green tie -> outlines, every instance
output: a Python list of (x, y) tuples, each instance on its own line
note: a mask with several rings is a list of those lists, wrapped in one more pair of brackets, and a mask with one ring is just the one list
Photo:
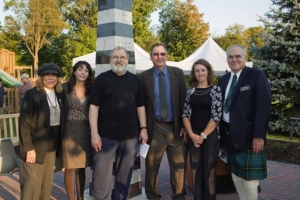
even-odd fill
[(162, 71), (160, 71), (159, 74), (159, 88), (160, 104), (160, 116), (164, 119), (166, 119), (168, 115), (168, 110), (167, 99), (166, 88), (166, 84), (164, 79), (164, 75)]
[(225, 113), (228, 113), (229, 112), (230, 104), (231, 106), (233, 92), (235, 88), (237, 80), (237, 78), (236, 74), (234, 74), (231, 84), (226, 100), (224, 105), (224, 109)]

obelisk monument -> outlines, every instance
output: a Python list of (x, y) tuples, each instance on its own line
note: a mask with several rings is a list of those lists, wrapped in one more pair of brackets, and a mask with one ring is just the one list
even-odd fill
[(132, 20), (132, 0), (98, 0), (98, 9), (97, 32), (96, 57), (96, 76), (101, 73), (111, 69), (109, 64), (110, 62), (110, 54), (111, 50), (118, 46), (124, 47), (129, 53), (129, 62), (127, 70), (135, 74), (135, 68), (134, 45), (133, 35)]
[[(135, 65), (134, 44), (132, 22), (132, 0), (98, 0), (98, 7), (97, 30), (96, 55), (96, 67), (95, 76), (97, 76), (101, 73), (111, 69), (110, 64), (110, 54), (113, 49), (118, 46), (124, 47), (128, 51), (129, 55), (127, 70), (130, 72), (135, 74)], [(142, 193), (142, 184), (141, 177), (140, 162), (138, 158), (134, 165), (134, 169), (131, 181), (129, 192), (129, 198), (136, 196)], [(92, 195), (92, 191), (96, 188), (92, 188), (91, 179), (90, 182), (89, 195)]]

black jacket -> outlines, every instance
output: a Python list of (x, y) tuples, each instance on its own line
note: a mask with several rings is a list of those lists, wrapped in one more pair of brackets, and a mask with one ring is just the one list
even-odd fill
[[(48, 142), (50, 138), (50, 111), (46, 95), (45, 90), (39, 91), (34, 87), (26, 92), (24, 99), (23, 105), (20, 114), (19, 122), (20, 144), (20, 159), (23, 159), (26, 163), (26, 152), (34, 149), (36, 152), (36, 163), (43, 164), (44, 160), (48, 147)], [(63, 92), (59, 92), (61, 93), (56, 93), (57, 98), (60, 109), (61, 117), (60, 115), (61, 134), (62, 132), (64, 123), (66, 118), (65, 99)], [(57, 146), (60, 147), (60, 142)]]

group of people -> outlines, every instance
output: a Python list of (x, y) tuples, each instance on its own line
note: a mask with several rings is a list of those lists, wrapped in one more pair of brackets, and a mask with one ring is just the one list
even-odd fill
[(240, 199), (251, 200), (257, 199), (259, 181), (267, 177), (265, 144), (271, 104), (271, 95), (269, 83), (264, 72), (245, 66), (247, 55), (245, 48), (239, 45), (230, 46), (227, 51), (227, 60), (231, 71), (219, 79), (218, 85), (214, 84), (214, 71), (210, 63), (204, 59), (197, 60), (192, 66), (189, 82), (190, 88), (186, 89), (185, 77), (181, 69), (166, 65), (168, 51), (164, 44), (158, 43), (151, 47), (150, 58), (154, 66), (137, 76), (127, 71), (129, 54), (122, 46), (112, 50), (110, 57), (111, 70), (102, 73), (93, 80), (91, 65), (84, 61), (79, 61), (73, 67), (69, 80), (61, 86), (62, 73), (59, 67), (51, 62), (41, 66), (38, 71), (39, 78), (34, 88), (27, 91), (23, 99), (20, 117), (20, 177), (21, 199), (50, 199), (56, 155), (61, 157), (65, 171), (65, 186), (69, 199), (75, 199), (74, 190), (74, 183), (76, 183), (77, 199), (83, 199), (85, 176), (85, 168), (91, 166), (92, 170), (92, 194), (94, 200), (107, 199), (119, 200), (127, 199), (134, 163), (141, 143), (150, 145), (145, 162), (145, 192), (148, 199), (160, 199), (162, 195), (158, 194), (158, 172), (164, 153), (166, 153), (170, 169), (170, 183), (172, 190), (172, 199), (176, 200), (185, 199), (185, 179), (187, 152), (190, 159), (195, 200), (216, 199), (216, 170), (219, 149), (222, 148), (226, 153), (233, 180)]

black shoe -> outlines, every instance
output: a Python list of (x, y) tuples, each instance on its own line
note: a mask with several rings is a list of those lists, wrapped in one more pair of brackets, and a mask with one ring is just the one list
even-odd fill
[(147, 197), (148, 200), (160, 200), (161, 196), (159, 193), (157, 196), (155, 196)]
[(257, 188), (258, 189), (258, 193), (262, 192), (261, 191), (261, 186), (259, 184)]

